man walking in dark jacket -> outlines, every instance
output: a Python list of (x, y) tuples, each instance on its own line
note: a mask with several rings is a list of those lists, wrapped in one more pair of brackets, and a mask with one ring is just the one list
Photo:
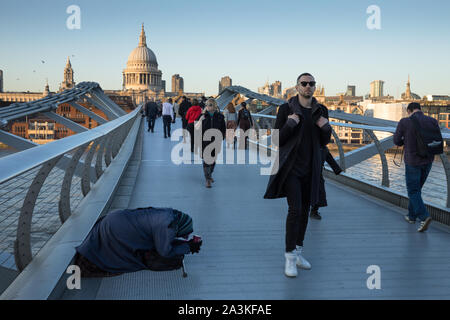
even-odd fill
[(308, 221), (308, 216), (310, 205), (316, 205), (319, 200), (319, 192), (322, 163), (322, 147), (329, 143), (331, 136), (331, 127), (328, 121), (328, 111), (326, 107), (320, 104), (313, 97), (316, 82), (311, 74), (303, 73), (297, 79), (296, 87), (298, 95), (289, 99), (288, 103), (281, 105), (276, 118), (275, 129), (279, 129), (278, 156), (278, 166), (273, 167), (278, 169), (271, 175), (264, 198), (272, 199), (286, 197), (288, 204), (288, 215), (286, 221), (285, 254), (285, 275), (292, 278), (297, 276), (297, 266), (303, 269), (310, 269), (311, 265), (302, 255), (303, 243)]
[(158, 112), (158, 106), (155, 102), (151, 101), (150, 101), (146, 103), (145, 108), (145, 114), (147, 118), (148, 126), (148, 131), (154, 132), (154, 128), (155, 122)]
[(182, 101), (180, 105), (178, 110), (178, 114), (180, 115), (182, 121), (183, 137), (183, 142), (187, 141), (186, 140), (186, 135), (187, 126), (188, 122), (186, 118), (186, 114), (189, 108), (191, 107), (191, 103), (189, 101), (186, 96), (183, 96)]
[(406, 118), (401, 119), (398, 124), (394, 136), (394, 143), (399, 146), (404, 146), (405, 175), (407, 191), (409, 199), (408, 213), (405, 217), (407, 222), (414, 224), (417, 218), (421, 221), (418, 230), (420, 232), (426, 231), (431, 221), (429, 213), (425, 206), (421, 195), (421, 191), (424, 184), (431, 169), (434, 158), (434, 155), (428, 154), (424, 157), (418, 156), (417, 138), (415, 128), (413, 121), (417, 120), (421, 128), (428, 129), (437, 129), (440, 133), (438, 121), (431, 117), (425, 116), (421, 110), (420, 104), (412, 102), (407, 106), (407, 113), (411, 116)]

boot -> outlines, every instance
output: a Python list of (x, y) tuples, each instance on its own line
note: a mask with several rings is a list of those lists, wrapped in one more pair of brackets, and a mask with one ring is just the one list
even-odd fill
[(296, 265), (297, 255), (295, 249), (294, 251), (288, 252), (285, 253), (286, 262), (285, 263), (285, 275), (288, 277), (296, 277), (297, 275), (297, 270)]
[(206, 181), (206, 186), (207, 188), (211, 188), (211, 178), (210, 167), (208, 166), (204, 167), (203, 168), (204, 174)]
[(307, 270), (310, 270), (311, 268), (311, 264), (302, 256), (302, 252), (303, 248), (302, 246), (296, 246), (296, 264), (299, 268)]
[(317, 211), (319, 210), (312, 209), (310, 213), (310, 217), (317, 220), (321, 220), (322, 218), (319, 212)]
[(212, 166), (210, 166), (209, 176), (212, 183), (213, 182), (214, 184), (214, 178), (213, 180), (212, 174), (214, 170), (215, 166), (215, 162)]

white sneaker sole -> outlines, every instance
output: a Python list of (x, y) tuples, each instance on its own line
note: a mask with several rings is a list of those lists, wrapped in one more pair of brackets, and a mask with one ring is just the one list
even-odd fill
[(297, 277), (297, 274), (291, 274), (293, 275), (287, 274), (286, 272), (284, 273), (286, 277), (290, 278), (294, 278)]

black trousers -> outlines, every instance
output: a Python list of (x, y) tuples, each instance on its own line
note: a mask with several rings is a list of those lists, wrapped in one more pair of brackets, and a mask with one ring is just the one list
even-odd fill
[(184, 117), (183, 115), (182, 118), (182, 128), (184, 129), (188, 128), (187, 127), (188, 122), (187, 121)]
[(284, 187), (287, 195), (288, 209), (288, 213), (286, 221), (286, 236), (285, 238), (286, 252), (293, 251), (296, 247), (296, 245), (303, 246), (304, 237), (306, 232), (308, 221), (308, 215), (310, 206), (311, 180), (311, 175), (301, 178), (292, 174), (287, 177)]
[(171, 125), (172, 119), (170, 115), (164, 115), (163, 118), (164, 133), (164, 137), (168, 136), (169, 138), (171, 134)]
[(187, 125), (187, 129), (189, 133), (190, 137), (191, 148), (191, 152), (194, 152), (194, 123), (188, 123)]
[(151, 132), (154, 132), (154, 127), (156, 118), (154, 117), (147, 117), (148, 124), (148, 128), (149, 132), (151, 129)]
[[(189, 133), (190, 137), (191, 148), (191, 152), (197, 151), (201, 152), (201, 150), (202, 146), (200, 142), (199, 145), (195, 146), (195, 132), (194, 123), (191, 123), (187, 124), (187, 129)], [(197, 133), (201, 135), (201, 132)], [(196, 149), (198, 150), (195, 150)]]

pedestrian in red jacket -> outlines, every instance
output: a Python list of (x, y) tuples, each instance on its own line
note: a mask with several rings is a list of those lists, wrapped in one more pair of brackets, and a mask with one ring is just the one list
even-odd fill
[[(191, 152), (194, 152), (194, 123), (200, 116), (202, 112), (202, 110), (200, 106), (199, 105), (198, 100), (194, 99), (192, 105), (188, 110), (185, 117), (188, 123), (187, 126), (187, 130), (188, 130), (190, 134), (191, 148)], [(195, 151), (197, 151), (197, 149), (201, 146), (196, 146)]]

